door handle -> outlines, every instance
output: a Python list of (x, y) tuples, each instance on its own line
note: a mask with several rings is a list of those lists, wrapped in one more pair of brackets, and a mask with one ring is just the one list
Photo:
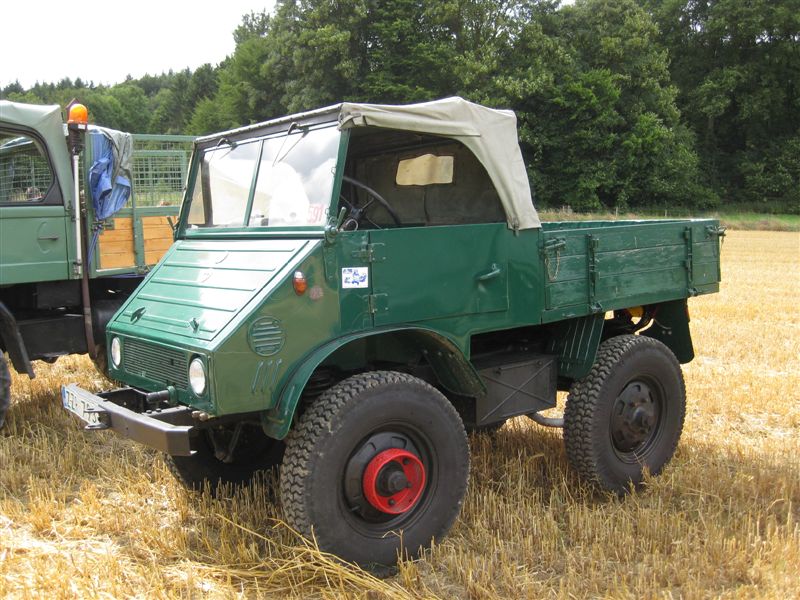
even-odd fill
[(60, 236), (56, 235), (51, 235), (49, 236), (39, 236), (38, 235), (37, 240), (42, 241), (56, 241), (60, 239)]
[(476, 280), (480, 282), (484, 282), (492, 279), (499, 276), (502, 272), (502, 268), (495, 263), (494, 262), (491, 266), (489, 271), (476, 277)]

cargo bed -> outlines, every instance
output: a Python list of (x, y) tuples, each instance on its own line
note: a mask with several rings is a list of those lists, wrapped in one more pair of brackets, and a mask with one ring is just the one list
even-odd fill
[(719, 246), (718, 237), (725, 234), (718, 221), (711, 219), (677, 220), (546, 222), (542, 224), (540, 249), (545, 283), (543, 322), (550, 322), (581, 315), (717, 292), (720, 279)]

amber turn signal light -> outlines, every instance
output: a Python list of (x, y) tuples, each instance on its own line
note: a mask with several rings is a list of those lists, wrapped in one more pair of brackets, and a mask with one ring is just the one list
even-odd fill
[(308, 285), (305, 275), (300, 271), (295, 271), (293, 278), (293, 287), (295, 292), (298, 296), (302, 295), (306, 292)]

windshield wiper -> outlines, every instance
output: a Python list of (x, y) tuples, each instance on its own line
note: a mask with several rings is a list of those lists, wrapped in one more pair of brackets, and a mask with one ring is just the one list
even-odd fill
[[(212, 160), (218, 160), (225, 157), (237, 147), (237, 142), (232, 142), (226, 137), (221, 137), (218, 141), (213, 147), (204, 152), (212, 152)], [(218, 156), (214, 156), (214, 154), (223, 144), (227, 144), (228, 146), (227, 152)]]
[[(273, 167), (279, 162), (283, 161), (307, 134), (309, 130), (308, 126), (302, 127), (296, 122), (292, 122), (285, 136), (277, 153), (276, 154), (272, 164)], [(295, 129), (302, 129), (302, 133), (297, 140), (286, 152), (283, 156), (280, 155), (287, 140)]]

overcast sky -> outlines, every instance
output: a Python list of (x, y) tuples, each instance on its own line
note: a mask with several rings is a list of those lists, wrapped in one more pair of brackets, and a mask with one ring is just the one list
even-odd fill
[(0, 88), (18, 80), (26, 89), (36, 82), (56, 82), (66, 77), (106, 84), (121, 82), (129, 74), (135, 78), (188, 67), (193, 69), (205, 63), (217, 64), (234, 51), (233, 31), (246, 13), (273, 8), (274, 0), (224, 0), (212, 3), (182, 0), (136, 0), (132, 2), (85, 0), (70, 2), (47, 0), (4, 0), (2, 4), (2, 27), (0, 31)]

